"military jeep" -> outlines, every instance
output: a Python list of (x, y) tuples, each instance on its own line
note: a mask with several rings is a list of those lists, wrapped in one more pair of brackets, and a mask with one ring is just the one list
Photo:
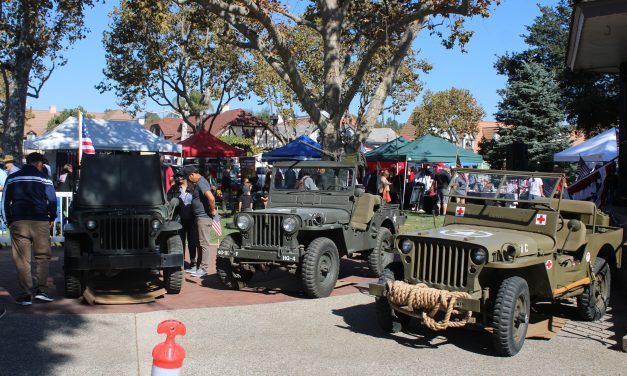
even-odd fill
[(219, 246), (217, 253), (217, 272), (223, 284), (232, 289), (238, 289), (244, 286), (257, 270), (266, 271), (273, 267), (290, 267), (300, 274), (305, 292), (309, 297), (316, 298), (329, 296), (336, 284), (340, 266), (340, 258), (359, 252), (367, 255), (370, 270), (376, 275), (380, 275), (387, 264), (393, 261), (393, 237), (405, 219), (397, 205), (389, 205), (382, 202), (379, 196), (366, 194), (361, 186), (356, 185), (357, 166), (353, 163), (329, 161), (276, 162), (273, 169), (267, 208), (263, 210), (241, 212), (236, 215), (231, 226), (239, 232), (226, 237)]
[[(389, 265), (377, 283), (370, 284), (370, 293), (376, 296), (377, 321), (385, 331), (394, 332), (404, 329), (413, 316), (422, 319), (424, 324), (436, 329), (444, 328), (454, 320), (459, 327), (468, 321), (491, 328), (495, 350), (503, 356), (513, 356), (522, 348), (528, 327), (531, 304), (542, 301), (553, 301), (575, 297), (580, 314), (584, 320), (598, 320), (605, 314), (610, 295), (611, 270), (621, 266), (622, 229), (610, 227), (608, 217), (595, 207), (594, 203), (562, 199), (559, 193), (554, 197), (565, 178), (560, 174), (458, 169), (454, 175), (450, 191), (450, 198), (443, 227), (397, 236), (393, 253), (400, 257), (400, 261)], [(400, 296), (402, 291), (418, 298), (434, 293), (438, 303), (418, 305)], [(543, 184), (539, 197), (534, 196), (533, 184), (539, 185), (540, 178)]]
[(165, 287), (168, 293), (175, 294), (180, 292), (183, 279), (183, 246), (177, 231), (182, 227), (179, 223), (172, 221), (174, 206), (166, 202), (158, 156), (114, 155), (84, 155), (82, 163), (78, 188), (74, 195), (69, 211), (69, 222), (64, 227), (65, 242), (64, 247), (64, 257), (65, 296), (69, 298), (76, 298), (82, 295), (90, 276), (97, 273), (111, 275), (124, 271), (145, 271), (144, 275), (150, 276), (149, 270), (162, 269)]

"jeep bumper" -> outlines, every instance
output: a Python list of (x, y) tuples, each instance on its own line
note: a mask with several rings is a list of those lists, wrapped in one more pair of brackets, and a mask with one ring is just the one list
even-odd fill
[(236, 248), (231, 250), (227, 250), (218, 248), (217, 252), (217, 256), (223, 258), (231, 258), (244, 259), (258, 261), (293, 263), (298, 263), (300, 260), (300, 253), (299, 249), (280, 248), (273, 250), (265, 250), (241, 248)]
[[(481, 300), (477, 299), (457, 298), (453, 307), (458, 310), (470, 311), (478, 313), (482, 312), (481, 311)], [(378, 297), (386, 297), (388, 293), (386, 285), (378, 282), (374, 283), (369, 283), (369, 294)]]
[(159, 269), (169, 267), (179, 267), (183, 266), (184, 261), (182, 253), (174, 254), (158, 254), (136, 255), (88, 255), (77, 257), (65, 257), (65, 268), (68, 270), (110, 270), (133, 269)]

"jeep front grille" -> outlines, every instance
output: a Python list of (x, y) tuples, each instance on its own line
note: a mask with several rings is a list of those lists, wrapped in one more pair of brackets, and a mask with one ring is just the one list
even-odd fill
[(251, 236), (251, 246), (270, 247), (276, 247), (283, 246), (283, 240), (281, 223), (282, 219), (282, 215), (258, 214), (252, 214), (254, 222), (253, 229)]
[(423, 282), (433, 287), (448, 289), (461, 289), (466, 287), (466, 282), (469, 264), (470, 248), (464, 248), (452, 243), (447, 243), (428, 241), (415, 241), (415, 247), (416, 253), (415, 258), (414, 273), (413, 277), (419, 282)]
[(149, 248), (150, 223), (149, 218), (143, 217), (107, 217), (98, 219), (98, 228), (100, 248), (104, 250), (118, 250), (122, 251), (135, 250), (144, 250)]

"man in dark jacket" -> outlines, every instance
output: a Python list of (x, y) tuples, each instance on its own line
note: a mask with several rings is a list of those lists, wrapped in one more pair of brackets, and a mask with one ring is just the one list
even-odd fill
[(32, 298), (31, 253), (31, 249), (35, 256), (37, 268), (37, 287), (35, 299), (46, 302), (54, 301), (47, 293), (47, 283), (49, 271), (49, 261), (51, 257), (50, 228), (56, 218), (57, 210), (57, 202), (53, 183), (45, 170), (43, 156), (39, 153), (32, 153), (27, 156), (27, 164), (20, 170), (8, 176), (2, 198), (3, 218), (9, 227), (11, 238), (13, 259), (16, 266), (18, 277), (18, 282), (22, 292), (16, 299), (17, 304), (27, 306), (32, 305)]

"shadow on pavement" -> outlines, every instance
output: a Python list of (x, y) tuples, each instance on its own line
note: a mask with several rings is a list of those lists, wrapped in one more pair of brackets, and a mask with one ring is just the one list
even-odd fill
[[(64, 346), (53, 346), (55, 336), (61, 336), (67, 338), (71, 338), (83, 330), (85, 322), (80, 315), (52, 315), (32, 313), (20, 313), (13, 310), (0, 320), (0, 375), (49, 375), (58, 372), (72, 357), (80, 356), (80, 349), (71, 349)], [(26, 312), (32, 308), (20, 308)]]
[(342, 317), (347, 326), (341, 326), (339, 327), (358, 333), (367, 335), (378, 338), (385, 338), (392, 339), (401, 345), (413, 348), (438, 348), (443, 345), (450, 344), (467, 351), (483, 355), (492, 356), (496, 356), (491, 346), (491, 340), (489, 334), (481, 331), (466, 329), (451, 329), (439, 332), (434, 332), (427, 328), (420, 325), (417, 320), (412, 320), (407, 333), (389, 334), (383, 331), (378, 325), (373, 302), (369, 304), (364, 304), (346, 308), (333, 310), (333, 314)]

